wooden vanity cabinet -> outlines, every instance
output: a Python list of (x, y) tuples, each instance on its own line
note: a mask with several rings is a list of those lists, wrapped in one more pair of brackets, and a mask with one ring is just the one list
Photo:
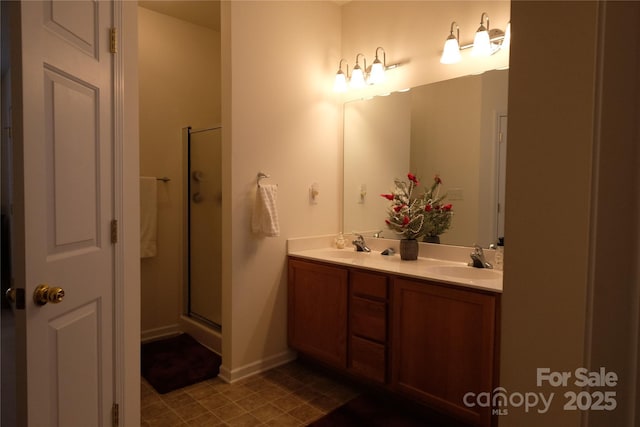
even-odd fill
[(323, 362), (342, 369), (347, 369), (347, 315), (348, 293), (348, 271), (344, 268), (331, 266), (312, 262), (290, 259), (288, 265), (288, 338), (290, 346)]
[(384, 275), (354, 270), (349, 270), (349, 313), (348, 368), (350, 372), (378, 383), (387, 383), (387, 359), (388, 347), (387, 343), (388, 331), (388, 278)]
[(305, 260), (291, 257), (289, 261), (288, 296), (289, 307), (288, 330), (290, 346), (305, 354), (370, 383), (378, 383), (386, 389), (410, 398), (475, 426), (491, 426), (497, 419), (491, 415), (491, 408), (465, 406), (463, 398), (466, 393), (490, 392), (498, 385), (498, 332), (499, 294), (423, 280)]
[(465, 394), (471, 392), (476, 396), (481, 392), (491, 392), (497, 382), (497, 295), (403, 278), (395, 278), (393, 284), (393, 302), (392, 387), (395, 391), (410, 396), (435, 408), (475, 425), (491, 426), (491, 409), (486, 407), (466, 407), (463, 399)]

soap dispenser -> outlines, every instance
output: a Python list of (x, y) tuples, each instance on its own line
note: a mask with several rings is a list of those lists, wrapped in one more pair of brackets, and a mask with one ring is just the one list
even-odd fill
[(336, 248), (341, 249), (343, 249), (345, 246), (345, 240), (343, 235), (341, 231), (336, 238), (335, 240)]

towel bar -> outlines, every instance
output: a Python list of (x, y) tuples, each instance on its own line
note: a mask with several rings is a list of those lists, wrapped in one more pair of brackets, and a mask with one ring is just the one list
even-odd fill
[(260, 183), (263, 178), (268, 178), (271, 176), (267, 174), (262, 172), (259, 172), (257, 175), (257, 186), (260, 186)]

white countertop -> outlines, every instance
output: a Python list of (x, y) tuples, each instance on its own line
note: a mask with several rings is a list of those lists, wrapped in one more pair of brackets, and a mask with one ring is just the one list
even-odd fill
[[(466, 262), (456, 259), (456, 251), (460, 254), (468, 254), (471, 249), (442, 245), (420, 244), (420, 255), (416, 261), (401, 260), (398, 250), (398, 241), (387, 239), (367, 239), (367, 245), (371, 248), (371, 252), (356, 252), (350, 243), (343, 250), (332, 246), (330, 236), (321, 236), (312, 242), (301, 239), (289, 239), (287, 251), (288, 255), (306, 259), (319, 261), (414, 278), (431, 280), (481, 290), (502, 293), (502, 271), (469, 267)], [(397, 252), (394, 256), (381, 255), (381, 251), (388, 247), (392, 247)], [(429, 257), (430, 253), (443, 256)]]

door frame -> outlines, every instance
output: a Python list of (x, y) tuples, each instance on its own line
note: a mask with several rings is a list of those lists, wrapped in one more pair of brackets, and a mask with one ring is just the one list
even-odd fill
[(137, 3), (125, 0), (113, 0), (113, 24), (117, 31), (118, 52), (114, 57), (114, 197), (114, 213), (119, 225), (118, 236), (119, 244), (115, 245), (114, 288), (114, 402), (119, 405), (119, 418), (121, 426), (140, 425), (140, 265), (139, 180), (138, 42)]

